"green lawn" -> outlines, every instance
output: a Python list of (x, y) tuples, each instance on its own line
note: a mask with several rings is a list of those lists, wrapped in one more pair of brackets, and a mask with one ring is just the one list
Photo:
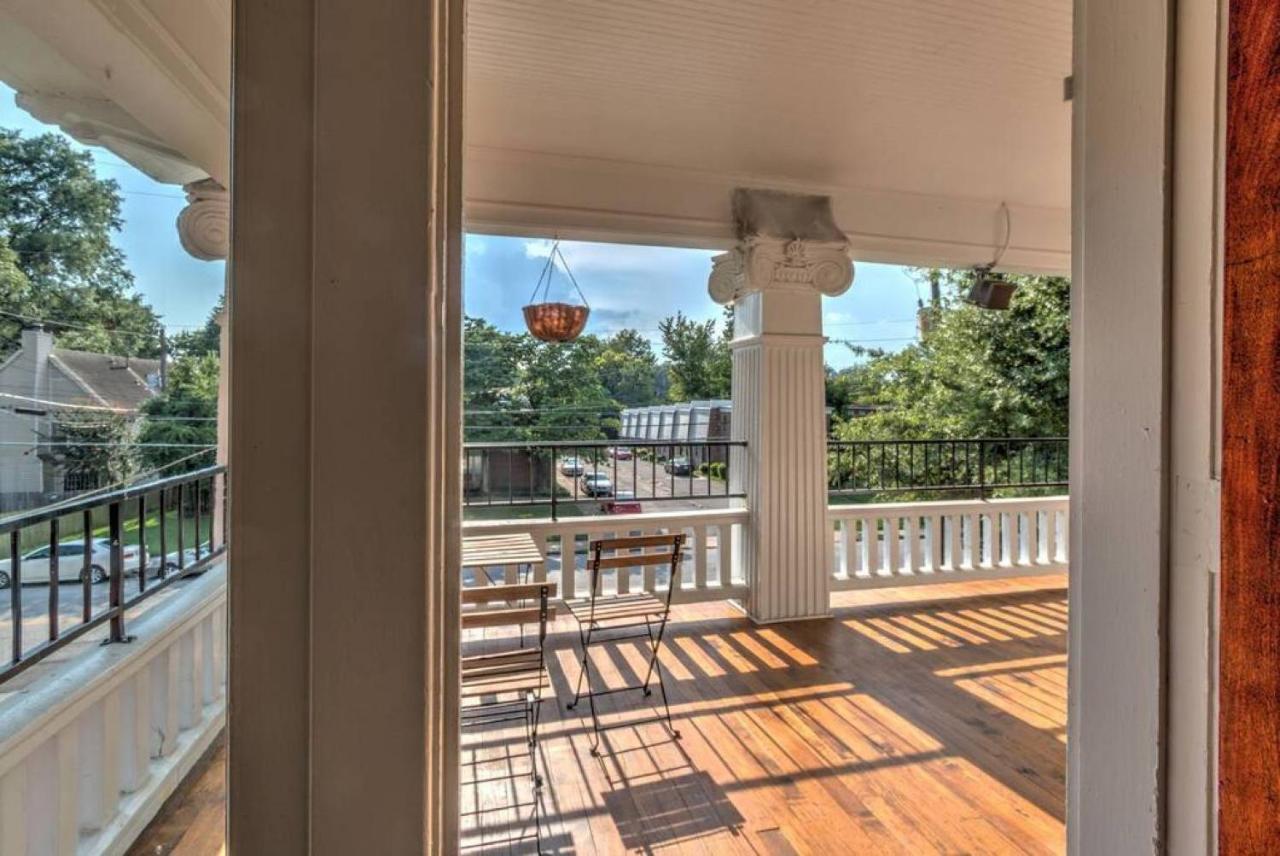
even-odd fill
[[(171, 553), (178, 549), (179, 526), (179, 518), (176, 510), (169, 510), (165, 515), (165, 549)], [(149, 555), (154, 555), (159, 552), (161, 535), (159, 526), (160, 522), (158, 513), (147, 516), (146, 525), (146, 548)], [(135, 545), (139, 542), (138, 531), (138, 520), (136, 514), (126, 519), (122, 526), (122, 543), (126, 545)], [(186, 517), (181, 520), (182, 537), (184, 549), (194, 548), (196, 541), (196, 521), (194, 517)], [(210, 541), (212, 520), (211, 514), (205, 513), (200, 516), (200, 540), (207, 550)], [(108, 537), (110, 528), (104, 526), (94, 530), (95, 537)]]

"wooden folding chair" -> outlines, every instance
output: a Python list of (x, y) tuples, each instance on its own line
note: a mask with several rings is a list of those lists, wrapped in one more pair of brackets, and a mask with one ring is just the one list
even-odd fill
[[(572, 711), (584, 695), (589, 702), (594, 738), (590, 753), (597, 755), (602, 731), (623, 725), (632, 726), (655, 721), (664, 723), (674, 739), (681, 737), (673, 725), (659, 655), (670, 611), (672, 596), (680, 584), (680, 567), (685, 534), (676, 534), (599, 539), (589, 545), (590, 588), (588, 597), (566, 602), (565, 606), (577, 622), (582, 652), (581, 668), (573, 700), (565, 706)], [(590, 647), (629, 638), (648, 639), (650, 656), (643, 683), (593, 691), (591, 680)], [(595, 696), (640, 689), (646, 697), (651, 695), (651, 681), (656, 677), (665, 713), (650, 720), (601, 726)], [(668, 590), (662, 598), (649, 593), (604, 595), (602, 591), (602, 571), (618, 571), (656, 565), (669, 566)]]
[[(539, 853), (541, 849), (539, 793), (544, 781), (538, 769), (538, 731), (543, 693), (551, 686), (546, 667), (545, 643), (548, 623), (555, 611), (549, 600), (556, 594), (556, 584), (541, 582), (463, 588), (461, 623), (463, 629), (506, 627), (520, 628), (518, 646), (503, 650), (463, 657), (461, 664), (461, 727), (470, 728), (523, 720), (530, 761), (530, 774), (533, 785), (532, 816)], [(523, 625), (535, 623), (538, 627), (537, 645), (524, 645)]]

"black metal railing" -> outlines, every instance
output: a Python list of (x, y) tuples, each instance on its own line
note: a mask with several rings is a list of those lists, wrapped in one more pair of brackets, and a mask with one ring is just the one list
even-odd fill
[[(126, 626), (127, 610), (182, 578), (203, 571), (226, 550), (226, 503), (215, 503), (215, 497), (226, 497), (227, 468), (217, 466), (95, 495), (0, 519), (0, 544), (7, 542), (7, 559), (0, 559), (0, 587), (9, 589), (10, 662), (0, 671), (0, 684), (102, 624), (109, 624), (107, 642), (130, 642)], [(44, 640), (27, 649), (24, 638), (24, 584), (47, 581), (47, 634)], [(63, 627), (62, 583), (79, 582), (80, 609), (75, 623)], [(105, 603), (95, 604), (95, 585), (107, 584)], [(80, 531), (68, 540), (61, 533), (78, 526)], [(219, 535), (215, 541), (215, 516), (220, 516)], [(136, 574), (136, 588), (125, 579)], [(31, 544), (34, 533), (41, 544)]]
[(613, 441), (491, 442), (466, 443), (464, 447), (464, 505), (471, 508), (527, 506), (546, 506), (552, 519), (557, 519), (565, 504), (592, 504), (625, 511), (630, 504), (645, 502), (735, 498), (744, 495), (731, 489), (729, 475), (732, 448), (746, 446), (742, 441), (715, 440), (690, 442), (617, 440)]
[(892, 495), (919, 492), (957, 492), (984, 497), (996, 490), (1064, 488), (1068, 486), (1068, 439), (1060, 437), (1046, 438), (989, 438), (946, 440), (901, 440), (827, 441), (829, 491), (831, 495), (856, 496)]

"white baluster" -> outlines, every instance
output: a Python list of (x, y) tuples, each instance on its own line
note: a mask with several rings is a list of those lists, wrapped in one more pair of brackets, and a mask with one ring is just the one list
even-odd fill
[(126, 748), (122, 746), (121, 691), (117, 690), (108, 694), (103, 702), (103, 735), (100, 790), (102, 803), (102, 812), (99, 828), (104, 827), (117, 813), (122, 787), (121, 771), (122, 753)]
[(1004, 515), (997, 510), (990, 513), (988, 518), (990, 527), (988, 540), (989, 566), (996, 569), (1005, 563), (1005, 557), (1003, 552), (1004, 540)]
[(942, 528), (943, 518), (935, 514), (928, 517), (929, 570), (935, 573), (941, 572), (943, 565), (943, 533)]
[[(642, 567), (643, 588), (642, 590), (647, 593), (654, 593), (656, 590), (656, 578), (657, 566), (648, 564)], [(675, 575), (669, 582), (670, 585), (675, 585), (678, 590), (682, 582), (683, 555), (680, 560), (676, 565)], [(643, 534), (643, 531), (637, 534)]]
[(856, 535), (851, 539), (850, 534), (856, 525), (853, 521), (846, 519), (838, 522), (837, 538), (839, 543), (840, 565), (838, 572), (840, 576), (847, 578), (853, 575), (855, 562), (852, 552), (852, 545), (857, 543)]
[(560, 542), (560, 580), (559, 585), (562, 597), (566, 599), (572, 599), (576, 597), (576, 566), (574, 536), (570, 530), (558, 530)]
[(214, 655), (213, 614), (200, 622), (197, 631), (200, 637), (201, 671), (201, 685), (200, 703), (202, 708), (215, 700), (214, 675), (215, 677)]
[(152, 757), (162, 757), (171, 753), (176, 745), (179, 727), (179, 665), (178, 646), (174, 645), (156, 658), (152, 675), (152, 721), (154, 732), (151, 743)]
[(150, 777), (151, 669), (145, 666), (136, 672), (122, 697), (121, 716), (123, 723), (122, 731), (127, 734), (122, 749), (122, 790), (131, 793), (143, 787)]
[(898, 516), (894, 515), (884, 518), (884, 536), (887, 548), (888, 564), (888, 574), (895, 577), (901, 573), (901, 536), (900, 527), (901, 521)]
[(949, 515), (946, 519), (949, 546), (948, 569), (954, 572), (960, 571), (963, 565), (963, 517), (959, 515)]
[(703, 590), (707, 588), (707, 569), (708, 561), (707, 526), (699, 525), (694, 528), (693, 533), (694, 573), (694, 587), (698, 590)]
[(197, 650), (197, 638), (195, 633), (188, 631), (177, 642), (179, 666), (179, 695), (178, 706), (180, 730), (186, 730), (195, 726), (199, 721), (199, 682), (198, 667), (200, 659)]
[(222, 697), (225, 691), (226, 675), (226, 609), (220, 606), (214, 613), (212, 618), (213, 642), (213, 675), (215, 699)]
[(913, 514), (906, 517), (906, 572), (913, 574), (922, 571), (921, 550), (919, 544), (921, 532), (920, 518)]
[(718, 562), (721, 585), (729, 585), (743, 581), (738, 578), (738, 570), (734, 564), (734, 539), (738, 536), (736, 524), (719, 524), (718, 529)]
[(984, 556), (984, 547), (982, 535), (982, 515), (973, 512), (969, 517), (968, 568), (977, 569), (983, 564)]
[(28, 814), (26, 809), (28, 797), (28, 761), (24, 760), (13, 767), (0, 779), (0, 853), (11, 854), (26, 854), (28, 850), (27, 821)]
[(878, 574), (881, 566), (881, 557), (879, 529), (878, 521), (871, 517), (860, 518), (863, 545), (862, 556), (862, 570), (866, 575), (874, 577)]
[(55, 777), (57, 792), (57, 805), (55, 827), (55, 853), (59, 856), (70, 856), (76, 852), (79, 838), (79, 801), (80, 797), (79, 730), (76, 723), (72, 723), (62, 730), (56, 738), (56, 758)]

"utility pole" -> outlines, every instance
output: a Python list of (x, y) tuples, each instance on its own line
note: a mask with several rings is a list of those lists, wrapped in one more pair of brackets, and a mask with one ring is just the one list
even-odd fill
[(160, 333), (161, 350), (160, 361), (160, 390), (164, 391), (167, 386), (168, 343), (166, 330), (162, 327)]

